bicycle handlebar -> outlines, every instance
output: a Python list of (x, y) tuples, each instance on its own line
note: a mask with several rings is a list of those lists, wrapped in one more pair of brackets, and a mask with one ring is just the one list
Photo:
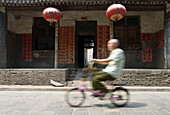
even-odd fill
[(92, 70), (96, 70), (96, 67), (93, 67), (94, 63), (93, 61), (89, 61), (88, 64), (88, 66), (84, 74), (81, 79), (83, 81), (85, 81), (85, 78), (90, 74), (88, 73)]
[(94, 62), (90, 60), (91, 61), (88, 61), (89, 66), (90, 65), (93, 65), (94, 63)]

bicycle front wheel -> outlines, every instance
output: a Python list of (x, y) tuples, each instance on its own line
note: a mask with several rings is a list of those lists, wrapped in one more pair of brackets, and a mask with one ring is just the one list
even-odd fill
[(78, 88), (75, 88), (70, 90), (66, 93), (65, 97), (67, 104), (68, 104), (72, 107), (78, 107), (84, 103), (85, 99), (85, 95), (84, 91), (79, 91)]
[(118, 107), (122, 107), (126, 105), (128, 103), (129, 99), (129, 94), (127, 89), (121, 87), (117, 87), (119, 88), (114, 89), (111, 95), (111, 100), (112, 104), (113, 104)]

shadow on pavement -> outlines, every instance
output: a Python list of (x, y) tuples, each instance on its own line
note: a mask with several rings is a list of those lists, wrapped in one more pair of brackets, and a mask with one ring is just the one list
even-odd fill
[(111, 109), (122, 108), (138, 108), (143, 107), (148, 105), (145, 103), (134, 102), (132, 103), (128, 103), (126, 106), (122, 107), (109, 106), (107, 107)]
[(109, 103), (110, 104), (98, 104), (86, 106), (80, 106), (79, 108), (93, 107), (107, 107), (111, 109), (124, 108), (138, 108), (143, 107), (148, 105), (146, 103), (132, 102), (133, 103), (128, 103), (126, 106), (122, 107), (117, 107)]

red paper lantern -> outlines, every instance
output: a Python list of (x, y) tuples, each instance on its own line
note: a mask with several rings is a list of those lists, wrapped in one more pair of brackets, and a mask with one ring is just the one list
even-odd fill
[(107, 10), (106, 11), (106, 15), (110, 20), (117, 21), (123, 18), (126, 14), (126, 9), (123, 5), (119, 4), (114, 4), (110, 6), (109, 6)]
[(44, 19), (45, 19), (50, 22), (56, 22), (60, 20), (61, 16), (62, 16), (60, 11), (58, 9), (51, 7), (47, 8), (43, 10), (43, 15)]

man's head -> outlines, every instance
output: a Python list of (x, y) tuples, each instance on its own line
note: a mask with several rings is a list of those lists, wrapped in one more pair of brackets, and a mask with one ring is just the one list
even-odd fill
[(107, 44), (107, 47), (109, 51), (111, 51), (119, 46), (119, 40), (117, 39), (110, 39)]

